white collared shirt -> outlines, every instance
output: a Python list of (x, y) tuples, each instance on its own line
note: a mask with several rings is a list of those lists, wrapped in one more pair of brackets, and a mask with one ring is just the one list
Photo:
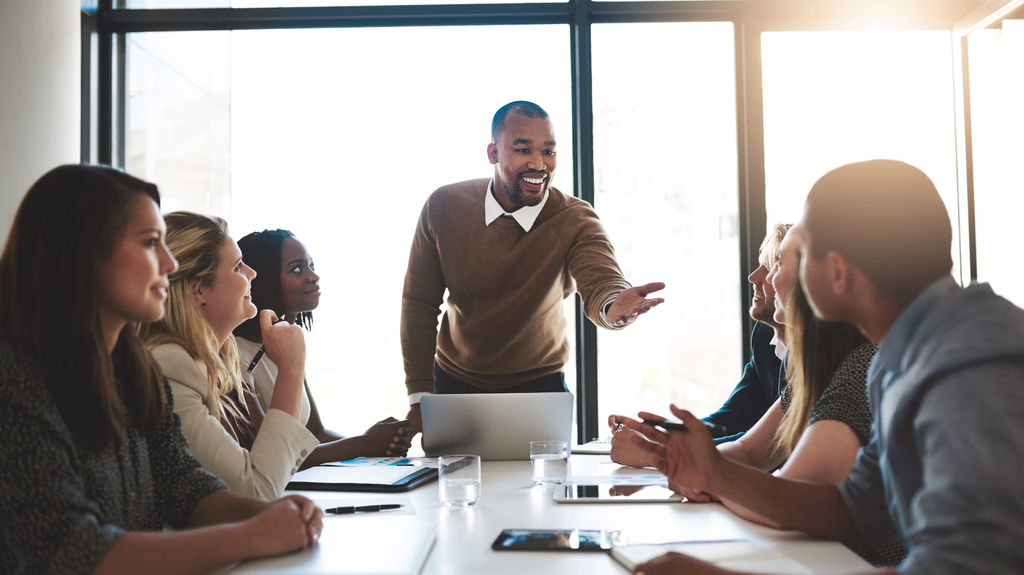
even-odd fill
[(771, 341), (770, 340), (770, 345), (773, 345), (775, 354), (780, 360), (784, 360), (786, 355), (787, 350), (787, 346), (783, 341), (778, 338), (777, 332), (775, 332)]
[(505, 212), (494, 196), (494, 190), (493, 186), (494, 182), (493, 177), (487, 189), (485, 200), (485, 225), (488, 226), (500, 217), (504, 215), (510, 216), (518, 222), (525, 232), (529, 232), (531, 229), (544, 206), (549, 195), (547, 191), (539, 203), (534, 206), (523, 206), (511, 213)]

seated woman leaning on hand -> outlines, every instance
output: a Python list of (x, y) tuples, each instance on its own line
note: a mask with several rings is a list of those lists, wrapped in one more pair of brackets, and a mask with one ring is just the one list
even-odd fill
[[(872, 418), (867, 399), (866, 373), (876, 348), (851, 325), (831, 324), (817, 321), (798, 282), (799, 253), (792, 237), (788, 233), (781, 245), (779, 258), (768, 276), (776, 292), (775, 322), (785, 325), (788, 351), (786, 362), (788, 384), (782, 395), (750, 431), (735, 441), (719, 444), (718, 449), (722, 455), (732, 460), (785, 478), (812, 482), (837, 484), (846, 479), (856, 460), (859, 449), (870, 439)], [(624, 421), (624, 432), (640, 434), (646, 441), (619, 442), (624, 448), (662, 456), (667, 435), (632, 419)], [(856, 550), (872, 563), (890, 565), (898, 563), (904, 553), (902, 546), (876, 550)], [(721, 499), (724, 505), (746, 519), (777, 528), (781, 526), (727, 499)], [(681, 488), (679, 492), (692, 501), (718, 500), (715, 495)], [(642, 418), (665, 419), (654, 414), (640, 413)]]
[[(277, 229), (251, 233), (238, 241), (243, 260), (256, 271), (256, 276), (252, 281), (253, 303), (259, 307), (276, 310), (284, 321), (312, 329), (312, 312), (319, 304), (320, 295), (319, 282), (312, 259), (305, 247), (290, 231)], [(322, 444), (306, 460), (306, 464), (317, 464), (363, 456), (406, 455), (411, 441), (412, 427), (406, 422), (388, 418), (371, 427), (363, 435), (346, 438), (325, 428), (307, 382), (303, 383), (300, 419)], [(280, 366), (265, 356), (251, 366), (263, 342), (260, 323), (255, 318), (246, 321), (234, 330), (239, 352), (240, 366), (251, 369), (252, 378), (260, 408), (267, 409), (273, 396)]]
[(219, 218), (186, 212), (167, 213), (167, 243), (180, 268), (169, 276), (168, 312), (162, 320), (142, 326), (143, 338), (169, 382), (174, 399), (174, 409), (192, 453), (207, 470), (224, 480), (234, 492), (264, 499), (276, 498), (320, 441), (299, 422), (305, 354), (303, 329), (277, 320), (273, 313), (265, 309), (260, 318), (264, 325), (266, 353), (281, 366), (274, 394), (265, 417), (259, 419), (257, 410), (249, 410), (247, 397), (252, 395), (244, 386), (232, 329), (257, 313), (249, 294), (253, 271), (242, 262), (240, 250), (228, 233), (227, 223)]
[(46, 173), (29, 190), (17, 212), (0, 261), (0, 490), (0, 573), (208, 573), (243, 559), (286, 552), (315, 544), (322, 528), (322, 511), (305, 498), (293, 495), (271, 504), (232, 493), (191, 456), (171, 409), (172, 399), (152, 359), (135, 334), (134, 323), (159, 320), (164, 311), (168, 275), (177, 267), (163, 240), (164, 228), (156, 186), (111, 169), (92, 166), (63, 166)]

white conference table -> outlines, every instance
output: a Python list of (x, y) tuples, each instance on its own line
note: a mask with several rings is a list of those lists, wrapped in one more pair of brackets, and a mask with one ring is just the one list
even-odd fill
[[(482, 492), (477, 504), (464, 509), (450, 509), (439, 504), (436, 480), (404, 494), (323, 492), (302, 492), (325, 508), (340, 505), (384, 503), (402, 503), (403, 509), (384, 512), (325, 516), (323, 533), (317, 546), (289, 555), (247, 562), (236, 566), (230, 573), (310, 573), (323, 574), (366, 573), (483, 574), (504, 575), (585, 573), (589, 575), (625, 575), (625, 569), (602, 552), (492, 551), (490, 545), (503, 528), (621, 530), (629, 543), (660, 542), (693, 539), (742, 538), (771, 547), (816, 574), (858, 573), (872, 567), (839, 543), (817, 540), (798, 533), (777, 531), (742, 520), (718, 504), (666, 503), (555, 504), (550, 490), (531, 484), (529, 461), (483, 461)], [(602, 455), (572, 455), (569, 474), (590, 477), (626, 472)]]

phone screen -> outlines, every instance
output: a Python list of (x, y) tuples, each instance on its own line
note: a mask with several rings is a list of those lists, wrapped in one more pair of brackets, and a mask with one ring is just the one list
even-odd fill
[(592, 530), (549, 530), (505, 529), (498, 536), (492, 544), (492, 550), (527, 550), (536, 551), (543, 550), (566, 551), (600, 551), (610, 549), (620, 536), (620, 531)]

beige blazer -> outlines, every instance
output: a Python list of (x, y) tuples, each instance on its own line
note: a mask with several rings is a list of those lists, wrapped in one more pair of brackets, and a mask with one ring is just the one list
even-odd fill
[(251, 450), (244, 449), (222, 417), (218, 399), (209, 389), (205, 368), (190, 357), (185, 349), (175, 344), (162, 344), (151, 350), (169, 384), (173, 397), (174, 411), (180, 419), (182, 431), (192, 453), (204, 468), (223, 480), (231, 490), (243, 495), (269, 500), (279, 497), (290, 479), (308, 455), (318, 444), (318, 439), (296, 419), (284, 411), (272, 409), (267, 412), (258, 432)]

